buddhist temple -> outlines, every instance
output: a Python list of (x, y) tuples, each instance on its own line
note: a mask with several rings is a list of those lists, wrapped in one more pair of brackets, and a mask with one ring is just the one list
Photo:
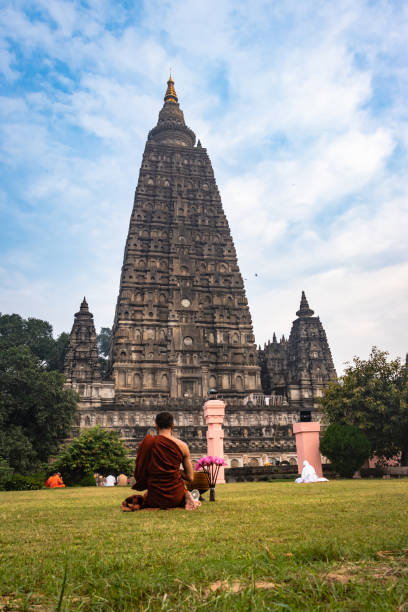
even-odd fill
[(324, 385), (335, 379), (335, 371), (325, 333), (319, 318), (314, 317), (304, 294), (288, 340), (277, 342), (276, 337), (261, 350), (256, 347), (250, 313), (233, 241), (208, 153), (185, 122), (171, 75), (156, 125), (148, 134), (138, 178), (125, 247), (113, 327), (107, 376), (102, 380), (99, 373), (94, 322), (85, 299), (75, 317), (66, 360), (67, 384), (77, 390), (81, 397), (76, 431), (97, 424), (117, 430), (133, 452), (143, 437), (154, 428), (154, 415), (161, 410), (169, 410), (174, 413), (177, 435), (189, 443), (193, 456), (200, 456), (207, 451), (202, 406), (210, 389), (215, 389), (227, 403), (223, 445), (230, 466), (278, 461), (295, 462), (295, 446), (291, 425), (299, 419), (300, 412), (307, 410), (317, 419), (319, 411), (316, 401)]

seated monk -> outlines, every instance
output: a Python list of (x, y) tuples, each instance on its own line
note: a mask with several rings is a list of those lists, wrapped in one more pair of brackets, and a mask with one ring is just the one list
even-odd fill
[[(188, 510), (194, 509), (202, 504), (194, 501), (190, 493), (186, 490), (183, 480), (192, 481), (194, 476), (189, 449), (186, 443), (172, 436), (172, 431), (174, 426), (173, 417), (169, 412), (161, 412), (156, 417), (156, 423), (157, 435), (147, 435), (139, 445), (136, 458), (134, 476), (136, 482), (132, 488), (138, 491), (148, 490), (144, 495), (133, 495), (125, 499), (122, 505), (122, 511), (133, 511), (143, 509), (157, 509), (184, 508)], [(184, 474), (180, 470), (181, 462), (184, 468)]]
[(55, 473), (47, 479), (46, 484), (45, 482), (45, 487), (50, 488), (65, 488), (65, 484), (64, 484), (60, 473)]

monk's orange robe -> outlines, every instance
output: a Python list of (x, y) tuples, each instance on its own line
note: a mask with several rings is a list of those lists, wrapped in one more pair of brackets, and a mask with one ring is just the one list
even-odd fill
[(56, 474), (51, 476), (47, 479), (47, 480), (45, 484), (46, 487), (51, 488), (65, 488), (65, 484), (63, 482), (62, 478)]
[(158, 508), (165, 509), (185, 506), (185, 499), (186, 489), (180, 471), (180, 464), (183, 458), (180, 448), (173, 440), (161, 435), (153, 436), (148, 434), (139, 445), (136, 458), (134, 475), (136, 482), (132, 488), (139, 491), (148, 490), (144, 495), (133, 495), (124, 500), (122, 505), (124, 509)]

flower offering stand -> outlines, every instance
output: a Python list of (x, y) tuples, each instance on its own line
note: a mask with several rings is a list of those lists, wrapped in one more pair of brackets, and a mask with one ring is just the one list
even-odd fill
[[(209, 456), (215, 456), (220, 458), (224, 458), (223, 442), (224, 436), (222, 425), (224, 420), (225, 412), (225, 403), (219, 399), (210, 399), (204, 403), (203, 407), (205, 420), (207, 425), (207, 451)], [(217, 481), (219, 483), (225, 483), (224, 466), (220, 466)], [(211, 490), (210, 492), (210, 499), (211, 497)]]

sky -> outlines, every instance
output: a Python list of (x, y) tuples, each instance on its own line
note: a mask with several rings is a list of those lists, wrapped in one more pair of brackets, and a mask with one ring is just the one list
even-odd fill
[(355, 355), (367, 358), (373, 345), (403, 358), (408, 350), (407, 317), (408, 291), (408, 184), (407, 161), (408, 131), (408, 3), (397, 0), (244, 0), (77, 0), (2, 0), (0, 6), (0, 311), (47, 319), (57, 334), (69, 330), (85, 294), (97, 326), (112, 326), (125, 242), (142, 155), (148, 131), (156, 124), (170, 68), (186, 122), (208, 150), (235, 244), (258, 343), (289, 332), (303, 291), (324, 325), (338, 374)]

